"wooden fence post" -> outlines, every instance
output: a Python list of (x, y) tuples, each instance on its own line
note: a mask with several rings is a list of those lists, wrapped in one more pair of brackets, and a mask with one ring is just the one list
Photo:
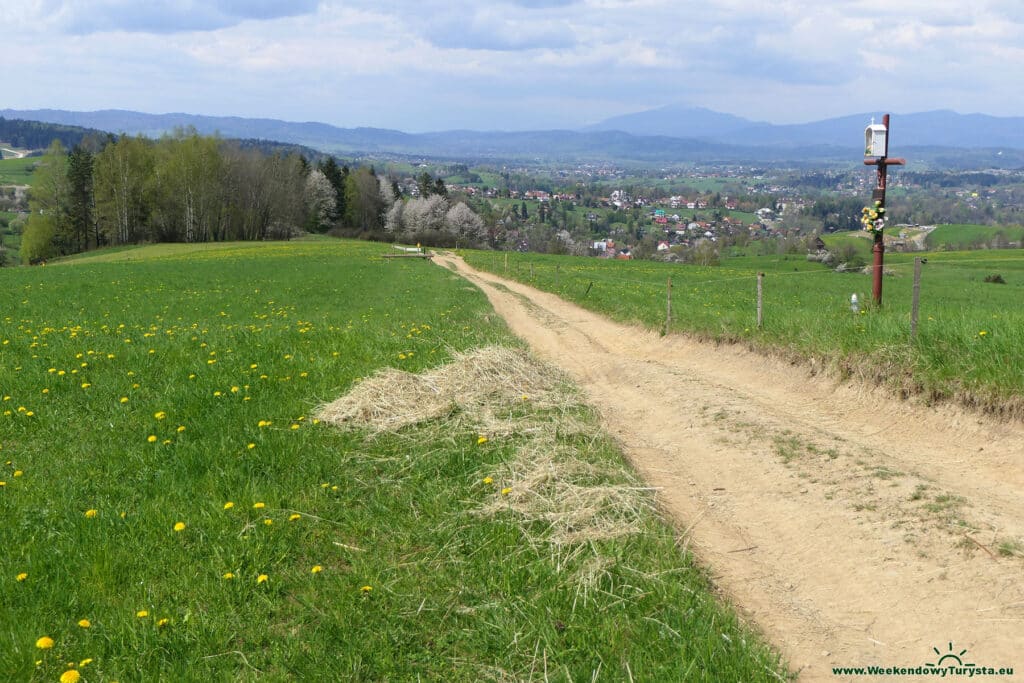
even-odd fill
[(759, 272), (757, 275), (757, 328), (760, 329), (763, 327), (763, 288), (762, 284), (764, 276), (764, 272)]
[(671, 323), (672, 307), (671, 303), (672, 297), (672, 281), (670, 275), (667, 279), (666, 302), (666, 312), (665, 335), (669, 333)]
[(913, 341), (916, 337), (918, 322), (920, 286), (922, 258), (915, 256), (914, 265), (911, 317), (911, 340)]

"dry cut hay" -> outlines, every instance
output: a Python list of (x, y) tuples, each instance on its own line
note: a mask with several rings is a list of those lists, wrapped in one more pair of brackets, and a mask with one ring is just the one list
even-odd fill
[(609, 476), (599, 467), (577, 458), (571, 450), (557, 443), (549, 436), (532, 439), (517, 450), (517, 458), (507, 466), (507, 477), (501, 477), (508, 491), (491, 499), (478, 510), (480, 514), (491, 516), (512, 513), (523, 523), (523, 531), (528, 536), (557, 545), (570, 545), (617, 538), (640, 532), (645, 518), (654, 511), (649, 489), (633, 485), (608, 483)]
[(517, 404), (527, 400), (533, 407), (550, 408), (564, 405), (568, 398), (569, 390), (562, 376), (554, 369), (533, 359), (523, 350), (492, 346), (456, 354), (450, 363), (418, 375), (391, 368), (382, 370), (358, 384), (347, 394), (319, 408), (316, 417), (336, 426), (363, 427), (374, 433), (394, 431), (461, 411), (471, 416), (478, 428), (491, 434), (512, 431), (513, 425), (501, 426), (498, 414), (510, 415)]
[(364, 428), (374, 435), (418, 425), (414, 433), (418, 438), (427, 430), (456, 431), (460, 426), (492, 436), (511, 435), (516, 441), (516, 457), (493, 476), (508, 492), (503, 495), (495, 488), (494, 495), (473, 512), (483, 516), (513, 515), (531, 542), (547, 543), (563, 548), (639, 533), (654, 505), (647, 489), (628, 483), (621, 485), (607, 483), (622, 478), (580, 458), (572, 444), (595, 434), (597, 427), (580, 415), (581, 400), (557, 369), (536, 360), (523, 350), (500, 347), (486, 347), (454, 355), (452, 362), (418, 375), (391, 368), (379, 371), (354, 387), (349, 393), (317, 410), (318, 419), (345, 428)]

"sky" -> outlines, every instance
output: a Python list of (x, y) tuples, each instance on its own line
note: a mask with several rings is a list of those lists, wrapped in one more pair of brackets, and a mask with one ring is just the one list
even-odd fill
[(0, 109), (130, 110), (319, 121), (343, 127), (370, 126), (416, 132), (457, 129), (500, 130), (575, 128), (618, 115), (669, 105), (703, 107), (759, 121), (797, 123), (869, 111), (908, 113), (940, 109), (1005, 116), (1024, 116), (1024, 1), (1015, 0), (484, 0), (0, 0)]

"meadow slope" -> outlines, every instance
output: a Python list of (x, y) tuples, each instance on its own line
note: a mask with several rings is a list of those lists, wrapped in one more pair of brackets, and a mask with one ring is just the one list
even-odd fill
[(102, 252), (43, 267), (0, 269), (0, 645), (0, 679), (13, 681), (624, 680), (775, 680), (788, 674), (779, 657), (722, 605), (654, 506), (653, 494), (631, 471), (565, 376), (527, 356), (475, 287), (423, 261), (387, 263), (384, 245), (322, 239), (288, 243), (166, 245)]

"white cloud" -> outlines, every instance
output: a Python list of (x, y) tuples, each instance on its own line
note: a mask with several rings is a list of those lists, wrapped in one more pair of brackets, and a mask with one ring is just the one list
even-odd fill
[(791, 122), (883, 107), (902, 112), (941, 108), (1024, 115), (1024, 94), (1008, 86), (1024, 68), (1024, 5), (1017, 0), (981, 0), (968, 4), (946, 0), (777, 0), (712, 0), (685, 4), (674, 0), (499, 0), (487, 3), (445, 0), (291, 0), (150, 0), (12, 0), (4, 18), (14, 29), (0, 45), (0, 58), (7, 64), (5, 102), (20, 107), (46, 106), (73, 109), (113, 107), (324, 120), (344, 125), (379, 125), (417, 130), (453, 127), (502, 128), (568, 126), (681, 100), (755, 118)]

